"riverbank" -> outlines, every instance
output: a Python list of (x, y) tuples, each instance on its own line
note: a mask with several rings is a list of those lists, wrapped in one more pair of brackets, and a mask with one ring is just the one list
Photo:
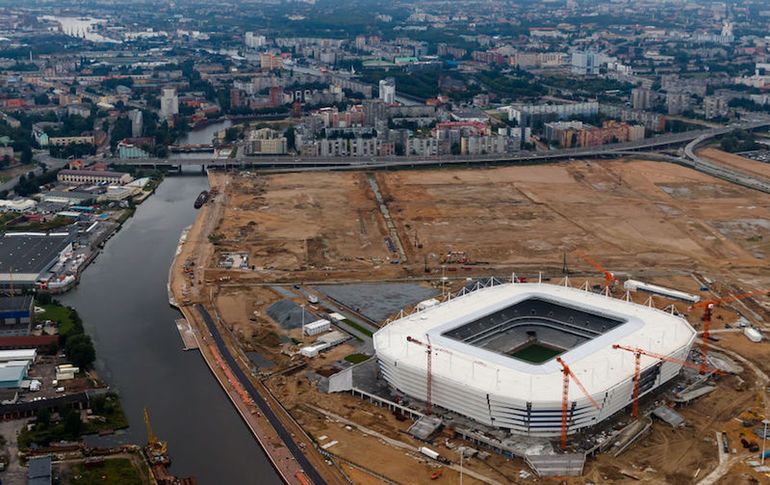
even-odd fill
[(208, 186), (204, 177), (184, 175), (166, 178), (157, 189), (156, 194), (145, 201), (123, 227), (105, 246), (98, 262), (85, 273), (79, 286), (59, 299), (78, 309), (88, 333), (92, 336), (97, 353), (96, 369), (110, 387), (119, 393), (130, 427), (111, 436), (96, 436), (86, 439), (90, 446), (109, 447), (125, 444), (143, 444), (147, 440), (143, 419), (144, 407), (149, 408), (155, 433), (169, 444), (169, 454), (172, 460), (170, 471), (176, 475), (195, 476), (199, 485), (226, 483), (277, 483), (277, 479), (263, 453), (237, 415), (197, 352), (184, 352), (175, 323), (180, 314), (169, 305), (166, 283), (181, 231), (193, 221), (197, 213), (192, 206), (196, 196)]
[(210, 185), (219, 194), (202, 207), (189, 231), (182, 237), (173, 262), (169, 283), (173, 301), (180, 302), (179, 308), (195, 332), (201, 353), (210, 370), (227, 394), (231, 402), (268, 457), (284, 483), (304, 485), (311, 474), (315, 483), (346, 483), (342, 477), (332, 472), (322, 478), (316, 470), (333, 470), (314, 449), (311, 441), (264, 388), (260, 391), (261, 383), (252, 384), (246, 375), (251, 371), (247, 361), (237, 350), (237, 343), (231, 340), (226, 332), (220, 333), (213, 320), (208, 322), (204, 319), (212, 312), (200, 305), (209, 305), (209, 297), (205, 284), (205, 270), (214, 253), (209, 237), (216, 229), (226, 203), (226, 185), (229, 179), (227, 174), (212, 172), (209, 177)]

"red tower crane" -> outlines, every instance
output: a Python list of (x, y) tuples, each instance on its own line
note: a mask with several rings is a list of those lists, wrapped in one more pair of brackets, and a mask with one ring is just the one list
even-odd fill
[(597, 402), (588, 392), (580, 381), (567, 364), (559, 357), (555, 358), (562, 367), (563, 379), (562, 406), (561, 437), (560, 445), (562, 449), (566, 449), (567, 443), (567, 420), (569, 400), (569, 382), (571, 378), (581, 391), (597, 410), (601, 410), (601, 406)]
[(702, 317), (703, 326), (702, 335), (702, 345), (703, 361), (700, 372), (705, 374), (706, 370), (709, 344), (710, 326), (714, 307), (722, 303), (726, 303), (740, 300), (761, 294), (767, 294), (770, 290), (764, 289), (736, 295), (732, 295), (724, 298), (705, 300), (694, 304), (693, 307), (697, 307), (704, 308), (704, 313)]
[(617, 283), (617, 279), (614, 274), (605, 268), (600, 264), (594, 260), (589, 256), (585, 254), (578, 254), (582, 259), (587, 262), (604, 275), (605, 283), (605, 291), (609, 292), (610, 289)]
[(430, 342), (429, 335), (425, 334), (427, 344), (410, 336), (407, 336), (407, 341), (422, 346), (426, 348), (427, 362), (426, 396), (426, 414), (428, 415), (432, 414), (432, 358), (433, 348)]
[(636, 418), (639, 412), (640, 373), (642, 355), (648, 356), (660, 360), (678, 364), (701, 371), (703, 373), (707, 370), (714, 373), (723, 374), (723, 372), (717, 369), (711, 368), (703, 364), (700, 365), (683, 360), (652, 352), (639, 348), (634, 348), (616, 344), (612, 348), (628, 351), (633, 353), (635, 357), (634, 380), (632, 410), (632, 416)]

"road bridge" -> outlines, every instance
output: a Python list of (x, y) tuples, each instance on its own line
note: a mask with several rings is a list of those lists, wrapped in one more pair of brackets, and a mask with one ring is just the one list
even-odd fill
[(217, 167), (282, 168), (307, 168), (314, 167), (330, 169), (348, 168), (420, 166), (418, 165), (473, 164), (533, 163), (574, 158), (615, 156), (619, 153), (653, 150), (682, 145), (698, 140), (704, 140), (719, 136), (735, 129), (753, 129), (764, 126), (770, 126), (770, 120), (762, 120), (723, 128), (699, 130), (663, 135), (634, 142), (622, 143), (585, 148), (554, 150), (546, 152), (533, 152), (525, 151), (512, 153), (487, 155), (429, 156), (320, 157), (294, 156), (270, 156), (258, 157), (240, 156), (233, 158), (198, 157), (194, 156), (164, 159), (156, 158), (143, 158), (115, 161), (121, 165), (160, 168), (179, 168), (187, 166)]

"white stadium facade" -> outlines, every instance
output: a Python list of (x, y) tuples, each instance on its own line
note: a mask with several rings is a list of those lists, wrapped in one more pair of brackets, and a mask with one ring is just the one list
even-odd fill
[[(427, 345), (431, 346), (432, 404), (491, 427), (505, 429), (515, 434), (543, 437), (557, 437), (561, 431), (563, 375), (557, 356), (565, 362), (601, 407), (598, 411), (574, 382), (570, 381), (568, 411), (568, 432), (572, 433), (597, 424), (630, 404), (633, 397), (634, 353), (613, 348), (614, 343), (685, 360), (697, 333), (685, 320), (663, 311), (579, 289), (540, 283), (513, 283), (495, 285), (471, 292), (392, 322), (373, 335), (381, 376), (398, 392), (424, 402), (427, 398), (428, 370)], [(652, 391), (677, 375), (681, 368), (679, 364), (641, 356), (640, 396)]]

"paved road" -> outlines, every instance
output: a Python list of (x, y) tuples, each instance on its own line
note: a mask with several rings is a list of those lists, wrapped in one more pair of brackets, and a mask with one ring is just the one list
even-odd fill
[(327, 483), (302, 452), (290, 434), (285, 428), (268, 404), (258, 392), (250, 380), (236, 363), (234, 358), (225, 344), (210, 314), (202, 305), (198, 304), (196, 308), (205, 322), (220, 353), (230, 367), (233, 373), (249, 394), (260, 410), (276, 431), (309, 478), (317, 485), (323, 485)]
[(703, 137), (708, 138), (720, 135), (738, 128), (749, 129), (770, 125), (770, 121), (762, 119), (734, 125), (726, 128), (708, 129), (662, 135), (633, 142), (612, 144), (599, 147), (564, 149), (545, 152), (521, 152), (491, 155), (439, 156), (422, 157), (414, 156), (340, 157), (323, 157), (279, 156), (251, 157), (239, 156), (234, 159), (225, 159), (219, 160), (208, 157), (176, 159), (160, 159), (154, 158), (127, 160), (120, 163), (141, 166), (166, 166), (187, 165), (231, 165), (282, 166), (295, 167), (310, 166), (327, 168), (340, 166), (361, 168), (392, 167), (408, 165), (475, 164), (513, 162), (535, 162), (576, 157), (598, 157), (624, 151), (647, 150), (686, 143)]

